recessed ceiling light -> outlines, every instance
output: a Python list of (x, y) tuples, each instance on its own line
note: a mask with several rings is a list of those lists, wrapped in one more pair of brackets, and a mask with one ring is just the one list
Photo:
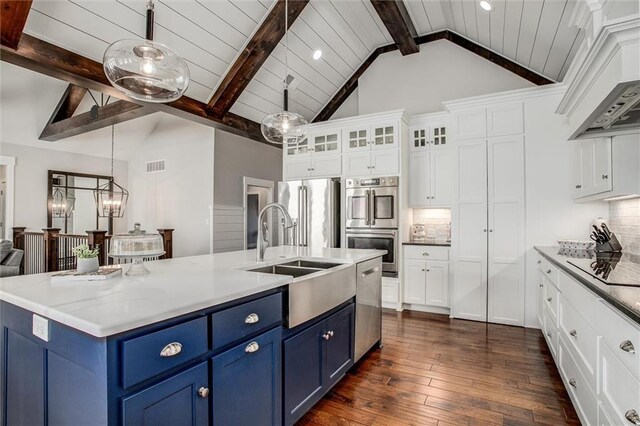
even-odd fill
[(319, 60), (320, 59), (322, 55), (322, 51), (319, 49), (315, 51), (314, 51), (313, 55), (313, 59), (315, 60)]
[(489, 1), (483, 0), (481, 2), (480, 0), (480, 5), (483, 9), (487, 11), (491, 11), (493, 8), (493, 6)]

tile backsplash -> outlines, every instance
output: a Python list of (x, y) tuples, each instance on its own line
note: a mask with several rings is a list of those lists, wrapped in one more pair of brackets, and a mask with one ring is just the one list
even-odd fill
[(450, 237), (451, 215), (451, 209), (413, 209), (413, 224), (424, 224), (426, 228), (426, 238), (441, 241), (447, 241)]
[(624, 251), (640, 255), (640, 198), (627, 200), (613, 201), (609, 202), (609, 224), (611, 229), (616, 235), (622, 246)]

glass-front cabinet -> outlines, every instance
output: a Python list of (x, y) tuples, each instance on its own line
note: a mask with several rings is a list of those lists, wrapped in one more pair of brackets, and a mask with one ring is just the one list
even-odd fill
[(298, 156), (308, 156), (309, 152), (309, 144), (308, 139), (306, 137), (299, 141), (288, 141), (286, 147), (286, 153), (287, 157)]
[(410, 150), (415, 151), (430, 149), (445, 148), (449, 146), (449, 141), (447, 127), (448, 127), (446, 122), (442, 121), (443, 122), (437, 122), (417, 124), (410, 127)]
[(315, 154), (336, 154), (341, 152), (341, 134), (340, 130), (334, 130), (330, 131), (326, 131), (321, 133), (313, 133), (311, 136), (312, 142), (311, 151)]
[(359, 126), (354, 126), (344, 129), (343, 136), (345, 143), (344, 152), (351, 152), (357, 150), (364, 150), (377, 149), (394, 148), (399, 146), (399, 123), (396, 121), (385, 122), (377, 123), (373, 125), (363, 124)]

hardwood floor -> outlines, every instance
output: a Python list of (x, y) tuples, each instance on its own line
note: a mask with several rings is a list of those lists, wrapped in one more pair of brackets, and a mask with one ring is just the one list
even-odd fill
[(368, 354), (331, 392), (300, 420), (299, 425), (472, 425), (483, 424), (514, 425), (544, 424), (549, 425), (580, 424), (540, 331), (536, 330), (459, 320), (451, 320), (448, 316), (413, 312), (398, 313), (385, 310), (383, 317), (383, 337), (384, 347)]

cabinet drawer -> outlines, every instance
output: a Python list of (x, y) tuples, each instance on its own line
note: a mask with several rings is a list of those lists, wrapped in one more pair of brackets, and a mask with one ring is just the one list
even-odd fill
[(563, 337), (560, 337), (558, 348), (558, 366), (568, 392), (570, 395), (576, 409), (583, 424), (590, 425), (595, 425), (597, 422), (597, 402), (595, 394), (588, 385), (586, 380), (578, 368), (576, 362), (572, 357), (568, 350)]
[(449, 247), (420, 246), (405, 246), (404, 251), (406, 259), (423, 260), (436, 260), (449, 261)]
[(549, 314), (547, 310), (545, 310), (543, 321), (543, 333), (553, 357), (557, 359), (557, 348), (558, 336), (557, 329), (554, 323), (550, 318)]
[(599, 301), (596, 312), (597, 324), (596, 330), (599, 336), (603, 336), (604, 340), (611, 350), (633, 375), (636, 379), (640, 380), (640, 329), (626, 320), (616, 312), (604, 301)]
[(559, 330), (577, 362), (580, 369), (592, 390), (595, 391), (596, 387), (597, 363), (597, 348), (598, 342), (596, 333), (581, 315), (566, 300), (564, 295), (560, 295), (559, 321), (558, 322)]
[(624, 417), (634, 409), (636, 413), (640, 413), (640, 383), (622, 363), (605, 342), (601, 338), (600, 343), (600, 373), (598, 395), (606, 411), (611, 416), (615, 416), (613, 424), (628, 425), (634, 424)]
[(540, 256), (537, 262), (538, 267), (544, 274), (550, 282), (558, 288), (559, 288), (559, 269), (553, 265), (546, 259)]
[(193, 359), (207, 352), (207, 320), (205, 316), (194, 320), (122, 342), (121, 347), (122, 371), (122, 382), (123, 388), (127, 388)]
[(559, 308), (560, 292), (551, 284), (549, 280), (545, 280), (543, 295), (543, 302), (545, 309), (548, 313), (551, 319), (556, 326), (558, 325), (558, 312)]
[(282, 294), (278, 293), (252, 301), (215, 313), (211, 317), (211, 328), (213, 349), (216, 349), (249, 336), (267, 329), (275, 325), (281, 324), (283, 311), (282, 304)]
[(593, 315), (597, 310), (599, 300), (597, 296), (581, 284), (563, 272), (560, 272), (559, 277), (559, 288), (563, 295), (564, 300), (571, 304), (578, 312), (585, 313), (585, 315), (592, 315), (592, 317), (586, 317), (587, 322), (595, 329), (595, 319)]

